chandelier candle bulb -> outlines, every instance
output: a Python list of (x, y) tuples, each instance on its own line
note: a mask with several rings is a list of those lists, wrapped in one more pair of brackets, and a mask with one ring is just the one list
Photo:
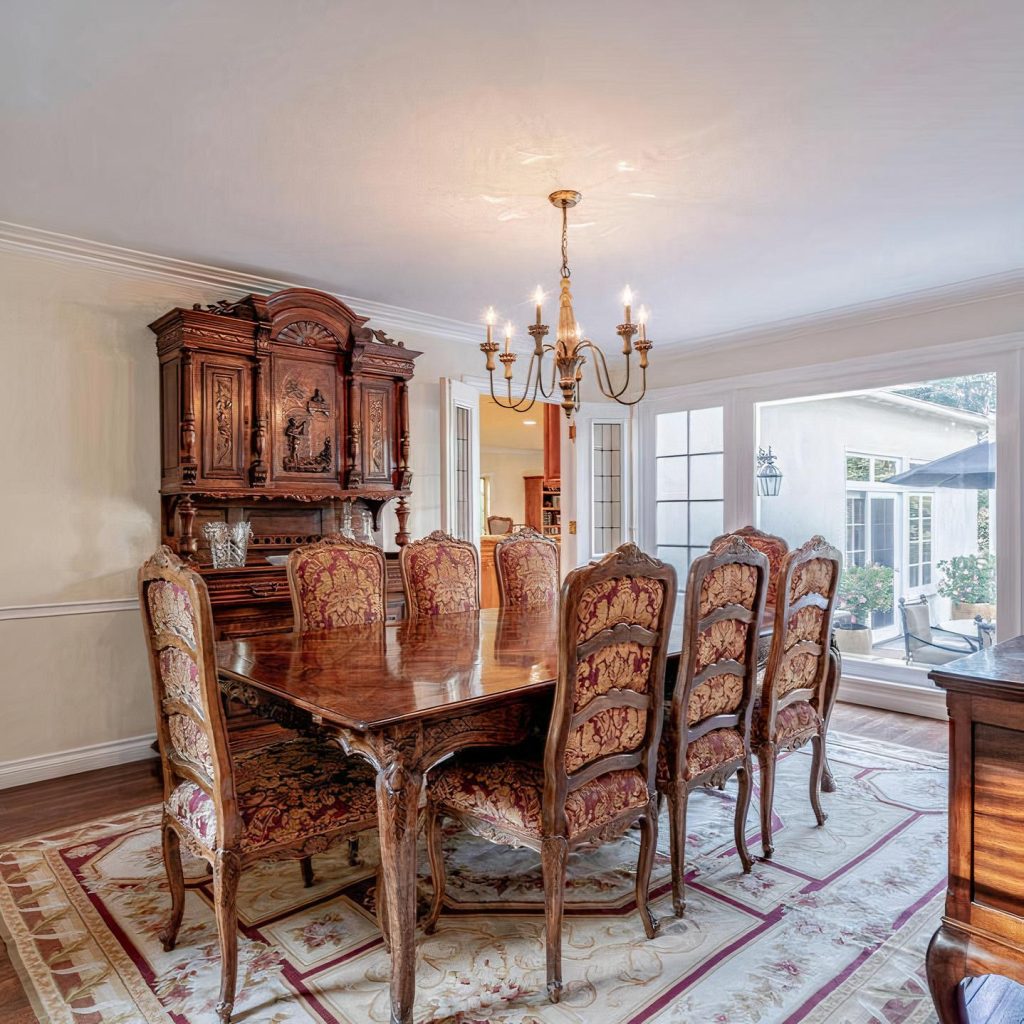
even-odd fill
[(535, 291), (534, 298), (536, 306), (535, 312), (536, 314), (535, 324), (538, 326), (542, 325), (542, 312), (543, 292), (541, 287), (539, 284)]
[(623, 292), (622, 300), (624, 305), (624, 321), (627, 325), (631, 323), (632, 304), (633, 298), (632, 291), (628, 285)]

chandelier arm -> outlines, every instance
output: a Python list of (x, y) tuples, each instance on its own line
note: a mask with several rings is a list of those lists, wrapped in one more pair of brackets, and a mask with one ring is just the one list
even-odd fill
[(521, 408), (526, 398), (526, 393), (529, 389), (529, 383), (527, 386), (522, 397), (517, 401), (513, 401), (511, 391), (511, 381), (507, 381), (508, 387), (508, 399), (499, 398), (495, 391), (493, 373), (493, 371), (489, 371), (489, 384), (490, 394), (495, 404), (504, 409), (519, 412), (525, 412), (534, 404), (532, 399), (529, 405), (525, 408)]
[[(495, 393), (493, 379), (493, 370), (489, 373), (491, 397), (501, 407), (511, 411), (524, 413), (530, 410), (536, 402), (537, 387), (540, 379), (539, 368), (535, 379), (532, 371), (537, 354), (533, 353), (527, 371), (527, 379), (523, 393), (518, 400), (514, 400), (512, 394), (512, 381), (508, 378), (507, 383), (508, 396), (507, 400), (499, 399)], [(532, 396), (526, 398), (530, 393), (530, 378), (534, 379)]]
[[(542, 395), (545, 399), (550, 398), (554, 394), (557, 368), (554, 359), (552, 359), (551, 382), (548, 389), (545, 389), (543, 382), (543, 355), (542, 353), (538, 367), (538, 384)], [(555, 346), (548, 344), (543, 346), (543, 352), (555, 352)]]
[[(595, 367), (599, 387), (602, 393), (607, 397), (618, 402), (623, 394), (628, 390), (630, 382), (630, 368), (631, 362), (630, 357), (626, 355), (626, 372), (625, 381), (622, 387), (616, 391), (612, 383), (605, 355), (601, 349), (591, 341), (587, 340), (580, 344), (579, 348), (588, 348), (596, 354)], [(601, 379), (601, 368), (603, 368), (606, 385)], [(620, 404), (636, 404), (628, 402), (620, 402)]]

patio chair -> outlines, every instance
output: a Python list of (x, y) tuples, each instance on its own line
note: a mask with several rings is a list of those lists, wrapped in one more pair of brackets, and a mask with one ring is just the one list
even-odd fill
[(898, 599), (902, 624), (906, 663), (910, 665), (916, 661), (928, 664), (943, 664), (953, 659), (945, 655), (960, 657), (976, 652), (981, 645), (978, 641), (959, 633), (932, 626), (928, 597), (923, 595), (918, 601), (909, 602), (904, 598)]
[(980, 614), (975, 616), (974, 621), (977, 629), (979, 649), (983, 650), (992, 647), (995, 641), (995, 621), (985, 621)]

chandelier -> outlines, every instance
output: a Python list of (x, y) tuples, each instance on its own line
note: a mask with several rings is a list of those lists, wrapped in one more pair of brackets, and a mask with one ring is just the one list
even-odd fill
[[(571, 272), (568, 263), (567, 211), (581, 202), (582, 194), (573, 190), (557, 190), (548, 197), (550, 202), (562, 211), (561, 262), (558, 322), (554, 344), (544, 343), (550, 328), (543, 323), (543, 293), (539, 285), (535, 294), (536, 312), (535, 322), (527, 328), (535, 344), (527, 369), (525, 386), (518, 398), (514, 397), (512, 380), (517, 354), (511, 350), (512, 323), (506, 322), (504, 350), (498, 357), (504, 367), (505, 395), (499, 397), (494, 384), (495, 356), (499, 351), (499, 343), (493, 340), (494, 310), (489, 308), (486, 317), (486, 340), (480, 347), (485, 356), (492, 398), (501, 407), (524, 413), (531, 409), (540, 394), (545, 400), (554, 394), (556, 380), (562, 395), (561, 405), (569, 420), (580, 407), (580, 388), (587, 352), (592, 353), (596, 378), (601, 391), (606, 397), (626, 406), (636, 405), (645, 396), (648, 353), (652, 346), (646, 335), (647, 310), (641, 306), (636, 323), (632, 321), (632, 294), (628, 286), (623, 294), (624, 322), (617, 326), (616, 332), (622, 340), (622, 353), (625, 358), (625, 376), (620, 388), (613, 384), (605, 355), (601, 349), (586, 337), (575, 317), (570, 286)], [(631, 398), (623, 398), (630, 386), (631, 357), (635, 349), (638, 354), (641, 379), (639, 394)], [(549, 352), (553, 357), (549, 384), (545, 388), (544, 359)]]

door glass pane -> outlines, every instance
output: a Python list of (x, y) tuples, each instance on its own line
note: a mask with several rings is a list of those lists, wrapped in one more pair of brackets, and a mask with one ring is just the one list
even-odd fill
[(618, 422), (594, 423), (592, 429), (592, 550), (594, 555), (602, 555), (614, 550), (622, 543), (622, 424)]
[(470, 477), (471, 411), (463, 406), (456, 406), (455, 487), (455, 513), (456, 536), (461, 539), (470, 540), (471, 522), (471, 508), (472, 494)]
[(657, 455), (656, 476), (656, 536), (658, 557), (676, 566), (680, 589), (684, 589), (689, 566), (694, 557), (706, 552), (711, 541), (723, 532), (724, 502), (723, 446), (724, 426), (723, 408), (714, 408), (659, 414), (656, 418)]

